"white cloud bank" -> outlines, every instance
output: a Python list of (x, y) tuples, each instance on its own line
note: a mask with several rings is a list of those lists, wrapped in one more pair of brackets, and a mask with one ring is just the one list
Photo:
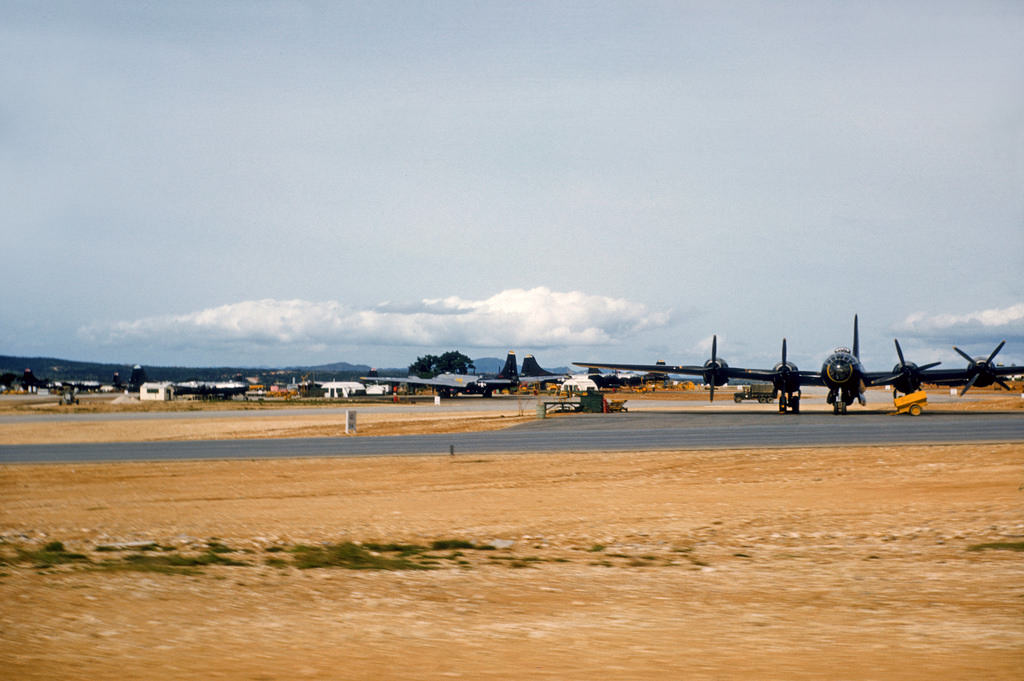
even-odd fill
[(319, 302), (269, 299), (239, 302), (179, 315), (164, 315), (107, 324), (93, 324), (78, 330), (82, 339), (106, 345), (133, 345), (140, 344), (221, 348), (242, 343), (272, 348), (279, 347), (324, 349), (339, 345), (490, 347), (517, 347), (536, 349), (564, 346), (594, 346), (610, 344), (642, 331), (667, 325), (669, 318), (668, 312), (653, 312), (638, 302), (572, 291), (559, 292), (540, 287), (529, 289), (509, 289), (482, 300), (470, 300), (454, 296), (438, 299), (425, 299), (411, 305), (384, 303), (370, 309), (353, 308), (336, 301)]
[(1010, 341), (1024, 341), (1024, 303), (1019, 303), (1003, 308), (996, 308), (959, 314), (943, 313), (937, 314), (915, 313), (908, 316), (896, 329), (900, 333), (927, 339), (947, 340), (951, 342), (964, 343), (991, 339), (995, 334)]

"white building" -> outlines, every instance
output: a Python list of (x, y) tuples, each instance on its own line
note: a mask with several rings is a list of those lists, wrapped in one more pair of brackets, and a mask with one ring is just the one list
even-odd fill
[(139, 397), (141, 401), (169, 401), (174, 399), (174, 388), (172, 383), (168, 382), (148, 382), (142, 384), (140, 387)]
[(562, 392), (586, 392), (589, 390), (597, 390), (598, 386), (593, 380), (582, 374), (577, 374), (563, 381), (559, 390)]
[(334, 381), (321, 384), (325, 398), (347, 398), (353, 395), (362, 395), (366, 394), (366, 388), (362, 383), (350, 381)]

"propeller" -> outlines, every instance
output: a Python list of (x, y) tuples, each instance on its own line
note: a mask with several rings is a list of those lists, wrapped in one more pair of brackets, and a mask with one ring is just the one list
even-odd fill
[(724, 360), (719, 360), (717, 356), (717, 335), (713, 336), (711, 357), (700, 369), (705, 381), (710, 385), (710, 401), (714, 400), (715, 389), (716, 385), (725, 383), (728, 377), (721, 375), (721, 371), (728, 366)]
[(781, 358), (781, 362), (776, 372), (783, 378), (784, 383), (788, 382), (787, 380), (792, 371), (792, 367), (787, 363), (787, 342), (786, 338), (783, 338), (782, 343)]
[(716, 333), (713, 337), (712, 353), (711, 358), (711, 365), (712, 369), (709, 373), (710, 377), (710, 401), (713, 402), (715, 390), (715, 385), (717, 381), (717, 337)]
[(919, 366), (911, 362), (906, 362), (902, 349), (897, 339), (893, 339), (899, 360), (899, 363), (895, 366), (891, 375), (871, 382), (880, 385), (899, 382), (902, 384), (901, 388), (914, 388), (910, 390), (905, 390), (908, 394), (920, 387), (921, 379), (920, 372), (933, 367), (937, 366), (942, 362), (934, 362)]
[(994, 382), (997, 383), (1006, 390), (1011, 390), (1010, 386), (1005, 383), (992, 369), (994, 359), (1007, 341), (1003, 339), (986, 359), (976, 359), (971, 357), (959, 348), (953, 345), (953, 349), (968, 361), (968, 365), (967, 370), (973, 374), (969, 381), (961, 391), (959, 396), (962, 396), (981, 379), (983, 381), (981, 385), (989, 385)]

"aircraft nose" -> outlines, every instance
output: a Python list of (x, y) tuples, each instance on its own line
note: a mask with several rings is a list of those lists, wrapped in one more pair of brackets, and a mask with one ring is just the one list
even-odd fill
[(837, 383), (848, 381), (852, 373), (852, 367), (849, 361), (838, 359), (832, 361), (828, 367), (828, 373), (830, 378)]

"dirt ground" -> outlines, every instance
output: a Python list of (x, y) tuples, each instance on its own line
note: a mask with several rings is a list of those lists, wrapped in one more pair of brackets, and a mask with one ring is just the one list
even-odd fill
[[(1024, 668), (1024, 444), (767, 450), (589, 453), (1, 466), (0, 476), (0, 677), (14, 679), (435, 679), (1019, 679)], [(365, 562), (327, 562), (304, 568), (302, 558), (346, 547)]]

